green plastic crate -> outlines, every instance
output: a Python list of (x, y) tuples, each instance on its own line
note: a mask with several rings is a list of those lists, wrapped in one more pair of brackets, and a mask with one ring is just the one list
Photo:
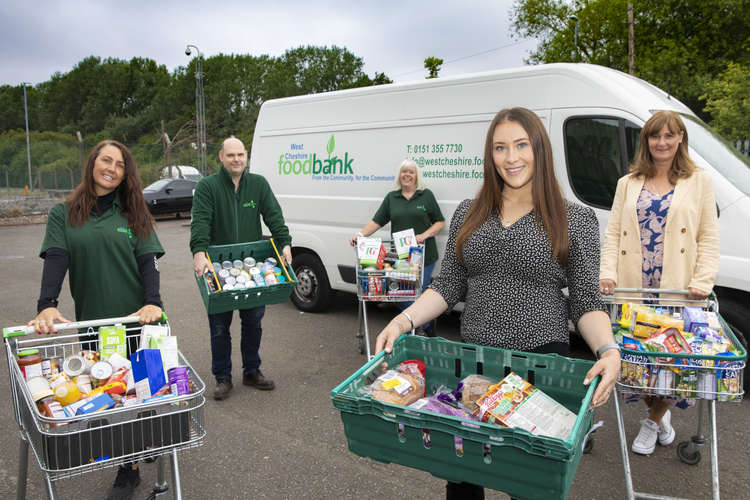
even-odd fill
[[(385, 357), (382, 352), (332, 391), (333, 406), (341, 412), (349, 448), (355, 454), (387, 463), (391, 462), (426, 471), (437, 477), (455, 482), (467, 482), (502, 491), (521, 499), (549, 499), (566, 497), (581, 458), (585, 435), (591, 427), (593, 415), (590, 405), (596, 383), (585, 386), (581, 383), (593, 362), (554, 355), (542, 355), (452, 342), (438, 338), (403, 336), (397, 342), (391, 355)], [(533, 435), (523, 430), (503, 428), (493, 424), (475, 423), (452, 417), (381, 402), (364, 395), (364, 390), (375, 378), (374, 372), (384, 360), (392, 367), (407, 359), (422, 359), (426, 365), (426, 388), (429, 395), (440, 383), (452, 388), (467, 375), (478, 373), (501, 380), (510, 370), (518, 374), (578, 415), (573, 431), (567, 440)], [(429, 433), (429, 448), (425, 443), (425, 430)]]
[[(215, 314), (228, 311), (253, 308), (263, 305), (281, 303), (287, 301), (297, 282), (297, 278), (291, 266), (285, 265), (291, 281), (284, 282), (269, 286), (217, 292), (211, 294), (205, 279), (201, 276), (195, 275), (196, 282), (208, 314)], [(212, 262), (221, 262), (225, 260), (242, 260), (250, 256), (257, 261), (262, 261), (269, 257), (279, 260), (269, 239), (253, 242), (211, 246), (206, 250)]]

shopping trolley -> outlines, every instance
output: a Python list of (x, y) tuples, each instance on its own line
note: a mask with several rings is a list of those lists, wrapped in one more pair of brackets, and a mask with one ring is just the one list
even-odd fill
[[(708, 417), (713, 500), (718, 500), (720, 495), (719, 485), (716, 413), (715, 402), (740, 402), (743, 397), (743, 375), (747, 354), (719, 313), (718, 302), (713, 294), (706, 300), (689, 300), (680, 296), (686, 296), (689, 292), (682, 290), (623, 288), (615, 290), (616, 296), (603, 296), (608, 305), (610, 317), (615, 331), (621, 314), (621, 306), (626, 303), (639, 303), (665, 310), (672, 314), (681, 313), (685, 306), (694, 306), (716, 313), (725, 336), (733, 343), (738, 355), (725, 357), (699, 354), (673, 354), (661, 352), (648, 352), (622, 349), (622, 370), (616, 385), (617, 397), (614, 397), (627, 494), (629, 499), (640, 498), (672, 499), (676, 498), (634, 491), (623, 418), (620, 406), (620, 399), (631, 395), (662, 396), (697, 400), (697, 430), (690, 440), (679, 443), (677, 453), (680, 460), (686, 464), (695, 465), (701, 461), (701, 451), (707, 440), (703, 434), (703, 414), (707, 411)], [(731, 385), (717, 385), (717, 380), (730, 376)], [(671, 295), (673, 298), (658, 298), (658, 294)], [(644, 385), (643, 380), (652, 380)]]
[[(55, 481), (102, 469), (140, 460), (157, 461), (157, 479), (151, 498), (167, 498), (169, 486), (166, 481), (162, 456), (170, 455), (174, 497), (182, 499), (177, 451), (202, 445), (206, 434), (204, 422), (205, 384), (178, 350), (179, 366), (187, 366), (192, 380), (190, 393), (89, 414), (63, 418), (50, 418), (39, 412), (16, 358), (19, 352), (36, 348), (41, 358), (58, 361), (61, 367), (63, 359), (82, 350), (96, 349), (98, 342), (94, 329), (100, 326), (121, 324), (125, 326), (127, 343), (135, 346), (142, 332), (137, 316), (67, 323), (55, 325), (59, 334), (26, 336), (35, 332), (33, 327), (22, 326), (3, 328), (15, 416), (20, 432), (19, 467), (17, 494), (19, 500), (25, 498), (28, 467), (28, 450), (30, 445), (45, 479), (47, 495), (51, 499), (56, 498)], [(162, 315), (161, 325), (170, 328), (166, 315)]]
[[(393, 267), (399, 261), (393, 241), (381, 241), (386, 250), (385, 263), (391, 267), (382, 269), (362, 267), (355, 247), (355, 264), (357, 271), (358, 321), (358, 329), (356, 337), (360, 354), (366, 354), (368, 360), (372, 359), (367, 316), (367, 302), (382, 302), (386, 303), (411, 302), (418, 298), (422, 290), (424, 271), (423, 260), (421, 260), (417, 268), (415, 266)], [(417, 246), (424, 257), (424, 245), (421, 244)]]

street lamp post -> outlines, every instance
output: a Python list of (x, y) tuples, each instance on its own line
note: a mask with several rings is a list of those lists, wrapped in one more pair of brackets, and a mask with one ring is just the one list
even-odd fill
[(197, 54), (196, 67), (196, 126), (197, 132), (198, 154), (199, 168), (204, 177), (207, 173), (206, 156), (206, 136), (205, 109), (202, 74), (202, 59), (203, 55), (197, 46), (193, 45), (187, 45), (185, 52), (186, 55), (190, 56), (193, 48)]
[(24, 98), (25, 119), (26, 137), (27, 161), (29, 181), (29, 190), (31, 190), (33, 186), (32, 179), (30, 156), (29, 128), (27, 99), (26, 86), (31, 84), (27, 82), (22, 82)]

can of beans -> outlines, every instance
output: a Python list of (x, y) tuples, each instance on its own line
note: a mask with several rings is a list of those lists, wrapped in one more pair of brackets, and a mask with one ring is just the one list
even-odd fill
[(90, 374), (91, 380), (94, 386), (98, 386), (103, 384), (112, 376), (113, 372), (112, 365), (105, 361), (101, 361), (96, 363), (92, 366), (90, 370)]

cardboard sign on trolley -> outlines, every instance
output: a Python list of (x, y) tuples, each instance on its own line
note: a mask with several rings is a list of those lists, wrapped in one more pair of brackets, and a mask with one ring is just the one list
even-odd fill
[(392, 233), (392, 237), (397, 254), (399, 259), (405, 259), (409, 257), (411, 247), (417, 247), (418, 245), (414, 230), (411, 228), (409, 229)]
[(357, 237), (357, 249), (359, 262), (363, 266), (375, 266), (379, 269), (382, 269), (384, 262), (386, 252), (380, 238)]

